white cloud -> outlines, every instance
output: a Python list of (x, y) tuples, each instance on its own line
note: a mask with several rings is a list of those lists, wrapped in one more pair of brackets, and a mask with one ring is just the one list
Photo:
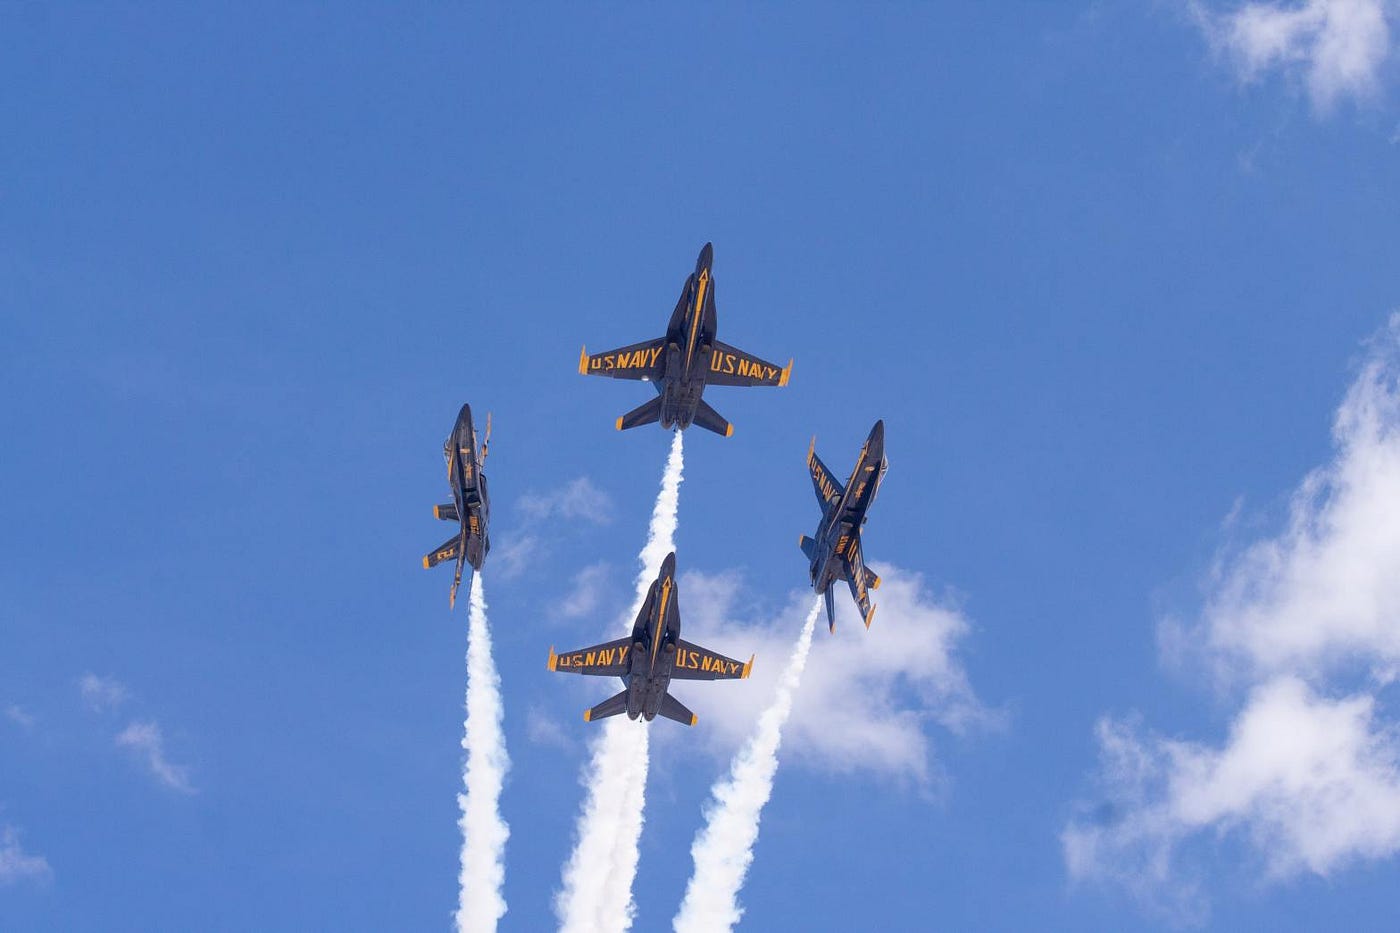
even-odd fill
[(154, 777), (162, 784), (169, 788), (186, 794), (193, 793), (194, 789), (190, 783), (187, 767), (172, 764), (165, 755), (162, 731), (155, 721), (133, 721), (115, 739), (117, 745), (131, 750), (141, 758)]
[(1073, 821), (1061, 837), (1071, 877), (1119, 881), (1147, 901), (1197, 899), (1181, 879), (1179, 850), (1186, 840), (1209, 833), (1237, 837), (1254, 853), (1267, 877), (1278, 879), (1308, 872), (1326, 876), (1359, 860), (1385, 858), (1400, 852), (1400, 731), (1383, 716), (1379, 695), (1400, 668), (1400, 314), (1376, 338), (1366, 363), (1337, 412), (1333, 432), (1336, 454), (1329, 464), (1307, 476), (1294, 495), (1286, 528), (1221, 561), (1198, 623), (1166, 627), (1166, 642), (1224, 683), (1251, 685), (1221, 747), (1144, 735), (1110, 718), (1099, 724), (1102, 784), (1115, 818)]
[[(876, 566), (884, 581), (875, 595), (879, 613), (868, 632), (844, 589), (837, 593), (837, 630), (834, 636), (818, 632), (783, 738), (786, 757), (837, 772), (870, 771), (927, 783), (936, 775), (928, 726), (935, 723), (955, 733), (997, 723), (1001, 717), (978, 702), (955, 651), (971, 629), (961, 611), (939, 603), (925, 591), (922, 576), (887, 566)], [(770, 703), (784, 659), (789, 656), (815, 595), (808, 590), (795, 595), (784, 609), (766, 618), (757, 618), (736, 574), (683, 573), (678, 590), (684, 638), (741, 660), (756, 654), (752, 676), (746, 681), (696, 685), (673, 683), (673, 693), (694, 710), (724, 751), (732, 750), (751, 732), (758, 713)]]
[(513, 536), (505, 546), (493, 547), (491, 559), (494, 575), (505, 580), (515, 579), (520, 576), (540, 551), (540, 541), (536, 536), (527, 533)]
[(1251, 82), (1273, 68), (1302, 76), (1316, 110), (1326, 112), (1342, 97), (1369, 99), (1377, 93), (1382, 69), (1391, 52), (1390, 21), (1398, 14), (1393, 0), (1306, 0), (1300, 3), (1268, 2), (1248, 2), (1226, 13), (1215, 13), (1198, 4), (1193, 5), (1198, 21), (1214, 46), (1232, 56), (1243, 79)]
[(608, 524), (613, 518), (613, 504), (609, 496), (597, 487), (586, 477), (579, 477), (568, 483), (560, 489), (550, 493), (527, 493), (520, 498), (519, 507), (529, 520), (540, 521), (556, 517), (568, 520), (580, 520), (595, 524)]
[(1400, 849), (1400, 735), (1377, 717), (1375, 698), (1364, 694), (1335, 699), (1320, 696), (1298, 678), (1282, 677), (1256, 688), (1235, 720), (1222, 747), (1140, 735), (1130, 725), (1105, 718), (1097, 728), (1103, 759), (1103, 788), (1112, 818), (1073, 822), (1062, 836), (1069, 873), (1077, 879), (1115, 879), (1149, 899), (1161, 894), (1154, 886), (1172, 887), (1176, 879), (1175, 851), (1189, 836), (1208, 830), (1241, 834), (1261, 861), (1265, 875), (1281, 879), (1306, 871), (1326, 876), (1360, 859), (1384, 857)]
[(572, 752), (577, 746), (578, 742), (573, 736), (566, 732), (556, 717), (546, 713), (538, 708), (532, 708), (527, 711), (526, 728), (528, 740), (537, 745), (553, 747)]
[(575, 619), (590, 616), (597, 612), (603, 596), (611, 581), (611, 567), (607, 562), (603, 561), (585, 567), (573, 576), (573, 588), (564, 598), (552, 607), (552, 613), (556, 618)]
[(1396, 315), (1376, 345), (1375, 350), (1337, 412), (1332, 430), (1337, 453), (1331, 463), (1307, 476), (1293, 497), (1287, 529), (1277, 536), (1257, 542), (1221, 571), (1221, 578), (1206, 607), (1200, 627), (1203, 641), (1218, 658), (1261, 675), (1294, 671), (1317, 673), (1359, 660), (1386, 678), (1400, 662), (1400, 362), (1400, 315)]
[(87, 673), (79, 680), (79, 688), (83, 699), (90, 709), (96, 712), (103, 712), (117, 708), (130, 696), (126, 686), (114, 678), (108, 677), (101, 677), (92, 673)]
[(25, 729), (32, 728), (36, 721), (34, 716), (16, 704), (10, 704), (5, 709), (5, 715), (7, 719)]
[(20, 843), (17, 831), (9, 825), (0, 828), (0, 886), (27, 880), (40, 881), (49, 879), (52, 875), (51, 868), (45, 857), (26, 853)]

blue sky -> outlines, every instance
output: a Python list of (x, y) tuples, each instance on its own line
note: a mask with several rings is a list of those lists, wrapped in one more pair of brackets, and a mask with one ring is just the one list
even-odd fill
[[(581, 796), (591, 692), (545, 671), (546, 650), (616, 637), (669, 440), (661, 430), (612, 431), (613, 418), (647, 398), (641, 386), (578, 377), (576, 354), (657, 336), (702, 243), (714, 242), (719, 338), (770, 359), (797, 360), (787, 389), (707, 392), (735, 437), (687, 434), (678, 541), (682, 606), (727, 655), (759, 651), (754, 681), (686, 693), (701, 722), (690, 734), (657, 721), (636, 895), (639, 929), (664, 928), (681, 899), (701, 810), (800, 623), (806, 569), (795, 542), (817, 519), (803, 460), (810, 436), (838, 474), (882, 416), (891, 468), (866, 536), (866, 555), (895, 581), (870, 631), (817, 632), (808, 700), (799, 700), (743, 900), (749, 929), (1386, 928), (1393, 920), (1400, 834), (1394, 679), (1400, 630), (1396, 525), (1395, 311), (1400, 307), (1400, 134), (1391, 0), (1312, 0), (1308, 4), (986, 4), (784, 8), (378, 7), (9, 7), (0, 16), (0, 480), (0, 925), (8, 929), (433, 929), (448, 926), (456, 895), (465, 611), (447, 612), (447, 576), (417, 562), (446, 535), (430, 511), (445, 495), (439, 447), (462, 400), (492, 414), (493, 556), (484, 571), (512, 765), (500, 806), (509, 824), (503, 929), (547, 929)], [(1367, 827), (1348, 828), (1322, 799), (1355, 801)], [(1319, 722), (1337, 748), (1279, 741)], [(1251, 713), (1276, 724), (1251, 758)]]

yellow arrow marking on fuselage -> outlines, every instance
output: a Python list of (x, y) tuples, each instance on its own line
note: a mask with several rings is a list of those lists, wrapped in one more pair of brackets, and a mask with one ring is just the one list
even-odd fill
[(702, 316), (705, 296), (709, 280), (709, 269), (703, 269), (699, 278), (697, 288), (697, 297), (695, 305), (690, 338), (687, 354), (687, 368), (689, 365), (694, 351), (698, 333), (699, 323)]
[(671, 578), (667, 577), (661, 586), (661, 604), (658, 610), (656, 628), (653, 640), (652, 658), (653, 664), (659, 647), (673, 582)]

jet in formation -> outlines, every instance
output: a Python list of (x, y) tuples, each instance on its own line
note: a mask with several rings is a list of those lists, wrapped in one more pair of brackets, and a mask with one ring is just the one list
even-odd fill
[(459, 531), (441, 546), (423, 558), (423, 568), (430, 568), (440, 563), (456, 559), (454, 580), (450, 592), (450, 606), (455, 606), (455, 596), (463, 575), (464, 563), (469, 563), (476, 572), (481, 569), (490, 547), (488, 532), (490, 509), (487, 481), (482, 469), (487, 455), (490, 436), (490, 417), (488, 413), (485, 437), (478, 446), (469, 404), (463, 404), (451, 433), (444, 445), (444, 455), (453, 502), (434, 506), (433, 513), (436, 519), (459, 522)]
[(591, 355), (583, 348), (578, 369), (583, 374), (652, 382), (659, 396), (620, 417), (616, 423), (618, 431), (658, 421), (664, 429), (685, 428), (693, 424), (727, 437), (733, 434), (733, 426), (701, 398), (706, 385), (753, 386), (786, 386), (790, 377), (792, 361), (783, 368), (716, 340), (715, 290), (712, 275), (713, 249), (708, 242), (699, 253), (694, 272), (688, 277), (663, 337)]
[(640, 717), (649, 722), (658, 715), (692, 726), (697, 717), (667, 691), (671, 680), (708, 680), (748, 678), (754, 659), (742, 663), (679, 638), (681, 622), (675, 578), (675, 552), (666, 556), (657, 579), (651, 584), (630, 636), (579, 650), (556, 654), (551, 647), (547, 666), (552, 671), (621, 678), (626, 689), (584, 712), (584, 720), (591, 721), (625, 712), (632, 721)]
[(876, 422), (861, 451), (850, 478), (844, 487), (815, 454), (815, 437), (807, 455), (807, 463), (822, 512), (815, 539), (804, 535), (800, 539), (800, 547), (810, 562), (810, 576), (814, 591), (824, 594), (830, 630), (834, 633), (834, 612), (832, 588), (839, 579), (847, 582), (868, 630), (876, 608), (870, 603), (869, 590), (878, 589), (881, 579), (864, 565), (861, 531), (888, 467), (884, 454), (884, 428), (882, 420)]

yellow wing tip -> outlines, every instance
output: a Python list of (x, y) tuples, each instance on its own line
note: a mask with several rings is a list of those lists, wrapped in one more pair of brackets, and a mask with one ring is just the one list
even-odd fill
[(810, 442), (809, 447), (808, 455), (807, 455), (809, 462), (814, 455), (815, 449), (815, 435), (813, 435)]
[(620, 431), (623, 430), (623, 417), (619, 417), (616, 419), (615, 426), (616, 430)]
[(731, 437), (734, 432), (734, 427), (732, 423), (728, 423), (726, 426), (725, 437)]
[(881, 578), (877, 575), (874, 579), (870, 586), (871, 590), (872, 589), (878, 590), (880, 586), (881, 582)]
[(547, 669), (550, 671), (557, 671), (557, 656), (552, 645), (549, 651), (549, 655), (547, 665)]
[(583, 718), (585, 722), (591, 721), (591, 709), (585, 709), (583, 713)]
[(424, 569), (430, 569), (431, 566), (429, 557), (422, 557), (422, 565)]
[(586, 346), (581, 348), (581, 353), (579, 363), (579, 373), (587, 375), (588, 356), (586, 352)]
[(696, 723), (698, 721), (698, 717), (692, 713), (689, 724), (688, 725), (693, 727)]
[(865, 627), (869, 630), (875, 614), (877, 606), (873, 605), (872, 606), (864, 621)]
[(754, 661), (755, 655), (752, 655), (748, 662), (744, 666), (741, 675), (741, 679), (747, 679), (750, 675)]
[(794, 360), (793, 358), (790, 358), (789, 364), (782, 370), (778, 384), (779, 387), (783, 387), (787, 385), (789, 381)]

